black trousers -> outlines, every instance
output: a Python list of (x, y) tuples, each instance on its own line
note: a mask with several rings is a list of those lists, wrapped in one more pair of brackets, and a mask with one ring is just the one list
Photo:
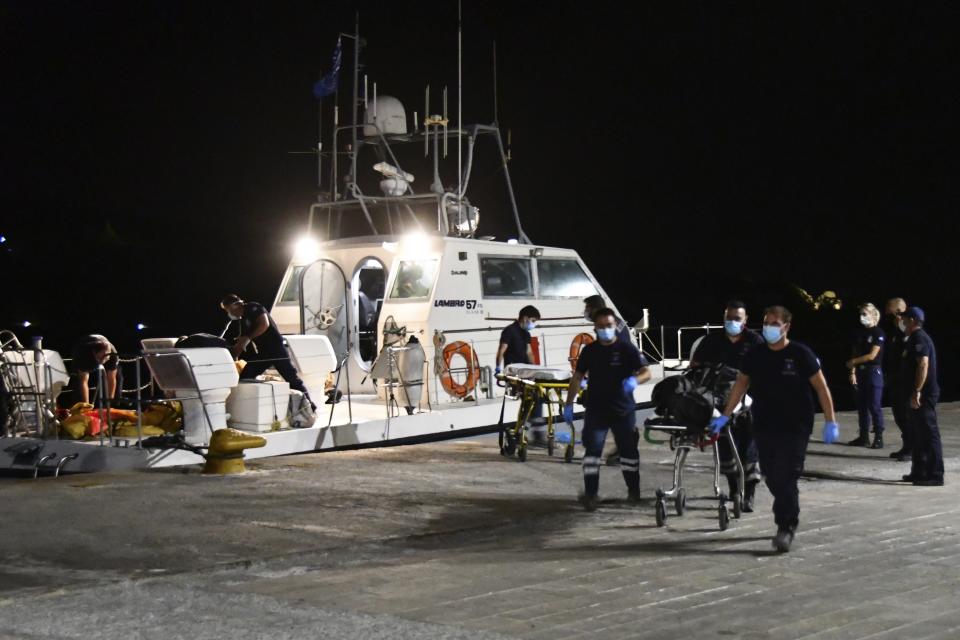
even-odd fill
[(885, 389), (892, 411), (894, 420), (901, 434), (902, 442), (902, 448), (904, 451), (911, 452), (913, 448), (913, 431), (912, 422), (909, 412), (909, 400), (906, 400), (903, 392), (900, 388), (898, 381), (889, 381)]
[(807, 445), (810, 435), (810, 431), (778, 431), (774, 429), (759, 430), (757, 436), (760, 464), (763, 471), (765, 482), (773, 497), (773, 511), (777, 528), (794, 530), (798, 526), (800, 510), (798, 481), (803, 472)]
[(910, 473), (916, 477), (942, 480), (944, 476), (944, 469), (942, 443), (937, 420), (936, 407), (938, 396), (922, 396), (919, 410), (909, 407), (909, 415), (913, 432), (912, 468)]
[[(761, 479), (761, 471), (759, 463), (759, 454), (749, 414), (744, 414), (735, 421), (732, 427), (732, 432), (741, 463), (744, 468), (744, 475), (746, 483), (757, 482)], [(719, 448), (721, 471), (732, 482), (740, 480), (733, 451), (726, 436), (721, 436), (717, 443)]]
[(284, 380), (289, 383), (290, 387), (303, 393), (305, 397), (309, 399), (309, 395), (305, 386), (297, 371), (292, 365), (288, 354), (272, 354), (266, 355), (258, 354), (257, 359), (247, 362), (239, 377), (243, 380), (255, 379), (269, 368), (274, 367)]
[(616, 444), (619, 450), (621, 471), (628, 490), (639, 491), (639, 433), (636, 427), (635, 411), (623, 416), (592, 411), (588, 408), (585, 415), (584, 426), (581, 436), (585, 451), (582, 462), (585, 496), (594, 496), (598, 494), (600, 467), (603, 448), (608, 430), (612, 430)]

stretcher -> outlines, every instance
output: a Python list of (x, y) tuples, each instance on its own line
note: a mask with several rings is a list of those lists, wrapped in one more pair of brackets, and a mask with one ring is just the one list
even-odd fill
[[(676, 452), (673, 467), (673, 485), (668, 491), (660, 487), (656, 490), (655, 516), (658, 528), (664, 526), (667, 518), (666, 501), (672, 500), (676, 516), (683, 516), (686, 509), (686, 490), (683, 484), (685, 463), (690, 452), (695, 449), (702, 451), (711, 450), (714, 464), (714, 495), (718, 500), (718, 520), (720, 530), (726, 530), (729, 526), (731, 511), (734, 518), (740, 519), (743, 500), (744, 470), (732, 431), (733, 426), (739, 416), (750, 410), (751, 400), (746, 395), (736, 408), (731, 419), (719, 434), (711, 435), (708, 426), (692, 427), (681, 424), (669, 414), (659, 417), (648, 418), (644, 423), (644, 439), (653, 444), (663, 444), (668, 442), (671, 450)], [(735, 461), (739, 477), (736, 496), (728, 496), (720, 488), (720, 456), (718, 443), (721, 437), (727, 439)], [(656, 440), (651, 437), (652, 431), (668, 434), (668, 440)], [(719, 410), (714, 409), (714, 417), (720, 416)]]
[[(516, 422), (503, 427), (500, 440), (500, 454), (506, 457), (511, 457), (516, 454), (518, 461), (526, 462), (529, 443), (527, 435), (531, 422), (531, 417), (537, 405), (542, 404), (546, 414), (542, 419), (547, 428), (547, 454), (553, 457), (556, 447), (556, 434), (555, 419), (561, 416), (566, 392), (572, 373), (568, 367), (553, 367), (544, 365), (522, 364), (510, 364), (497, 378), (507, 389), (507, 397), (519, 398), (520, 402)], [(572, 462), (574, 455), (575, 430), (573, 424), (568, 424), (570, 431), (570, 440), (564, 448), (563, 458), (566, 463)]]

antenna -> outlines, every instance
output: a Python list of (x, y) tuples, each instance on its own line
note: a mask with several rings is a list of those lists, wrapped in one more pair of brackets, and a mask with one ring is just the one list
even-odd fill
[(366, 112), (369, 109), (368, 100), (368, 78), (367, 74), (364, 74), (364, 87), (363, 91), (364, 99), (364, 108)]
[(424, 141), (425, 139), (424, 156), (428, 158), (429, 152), (429, 141), (430, 127), (427, 122), (430, 118), (429, 109), (430, 87), (428, 83), (425, 90), (425, 108), (424, 112), (425, 116), (425, 134)]
[(377, 84), (375, 81), (373, 84), (373, 124), (377, 127)]
[(494, 39), (492, 51), (493, 55), (493, 120), (495, 127), (498, 123), (498, 110), (497, 87), (497, 65), (496, 42)]
[(458, 104), (457, 139), (457, 150), (458, 154), (457, 171), (458, 179), (457, 192), (458, 204), (463, 197), (462, 188), (462, 0), (458, 0), (458, 93), (457, 100)]
[(447, 100), (448, 93), (446, 85), (443, 91), (443, 117), (442, 121), (443, 127), (443, 158), (446, 158), (448, 154), (448, 98)]

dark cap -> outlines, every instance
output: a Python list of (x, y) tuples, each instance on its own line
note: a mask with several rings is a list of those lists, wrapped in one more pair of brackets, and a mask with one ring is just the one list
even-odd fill
[(915, 306), (911, 306), (906, 309), (901, 315), (901, 317), (912, 318), (917, 321), (921, 323), (925, 323), (925, 315), (924, 311), (920, 308)]

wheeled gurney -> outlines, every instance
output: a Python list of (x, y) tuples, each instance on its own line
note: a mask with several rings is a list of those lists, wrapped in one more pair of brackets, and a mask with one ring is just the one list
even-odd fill
[[(667, 500), (672, 500), (677, 515), (682, 517), (686, 508), (686, 491), (683, 485), (683, 471), (688, 454), (694, 449), (704, 450), (709, 447), (712, 452), (714, 464), (714, 494), (718, 499), (718, 520), (721, 531), (729, 527), (730, 516), (728, 502), (732, 502), (733, 518), (740, 518), (743, 500), (744, 470), (732, 431), (737, 418), (749, 411), (751, 400), (746, 396), (738, 405), (731, 419), (719, 434), (713, 435), (709, 432), (708, 425), (685, 425), (668, 413), (661, 417), (648, 418), (644, 423), (644, 438), (655, 445), (669, 442), (671, 450), (676, 452), (673, 468), (673, 485), (668, 491), (658, 487), (656, 494), (655, 514), (657, 526), (664, 526), (667, 518), (666, 507)], [(739, 477), (738, 488), (735, 496), (728, 496), (720, 488), (720, 455), (718, 443), (721, 437), (727, 439), (731, 449)], [(656, 441), (649, 435), (656, 430), (669, 435), (669, 441)], [(713, 416), (717, 417), (721, 414), (714, 408)]]
[[(527, 436), (527, 432), (535, 407), (542, 403), (547, 413), (543, 419), (547, 429), (547, 454), (553, 456), (556, 447), (555, 418), (561, 416), (566, 391), (572, 374), (569, 367), (552, 367), (544, 365), (511, 364), (507, 366), (505, 372), (498, 377), (508, 389), (508, 395), (521, 399), (516, 422), (503, 428), (501, 437), (500, 448), (501, 455), (509, 457), (515, 454), (521, 462), (526, 461), (529, 442)], [(564, 449), (564, 462), (571, 462), (574, 456), (575, 428), (570, 424), (571, 439)], [(554, 404), (558, 410), (554, 415)]]

